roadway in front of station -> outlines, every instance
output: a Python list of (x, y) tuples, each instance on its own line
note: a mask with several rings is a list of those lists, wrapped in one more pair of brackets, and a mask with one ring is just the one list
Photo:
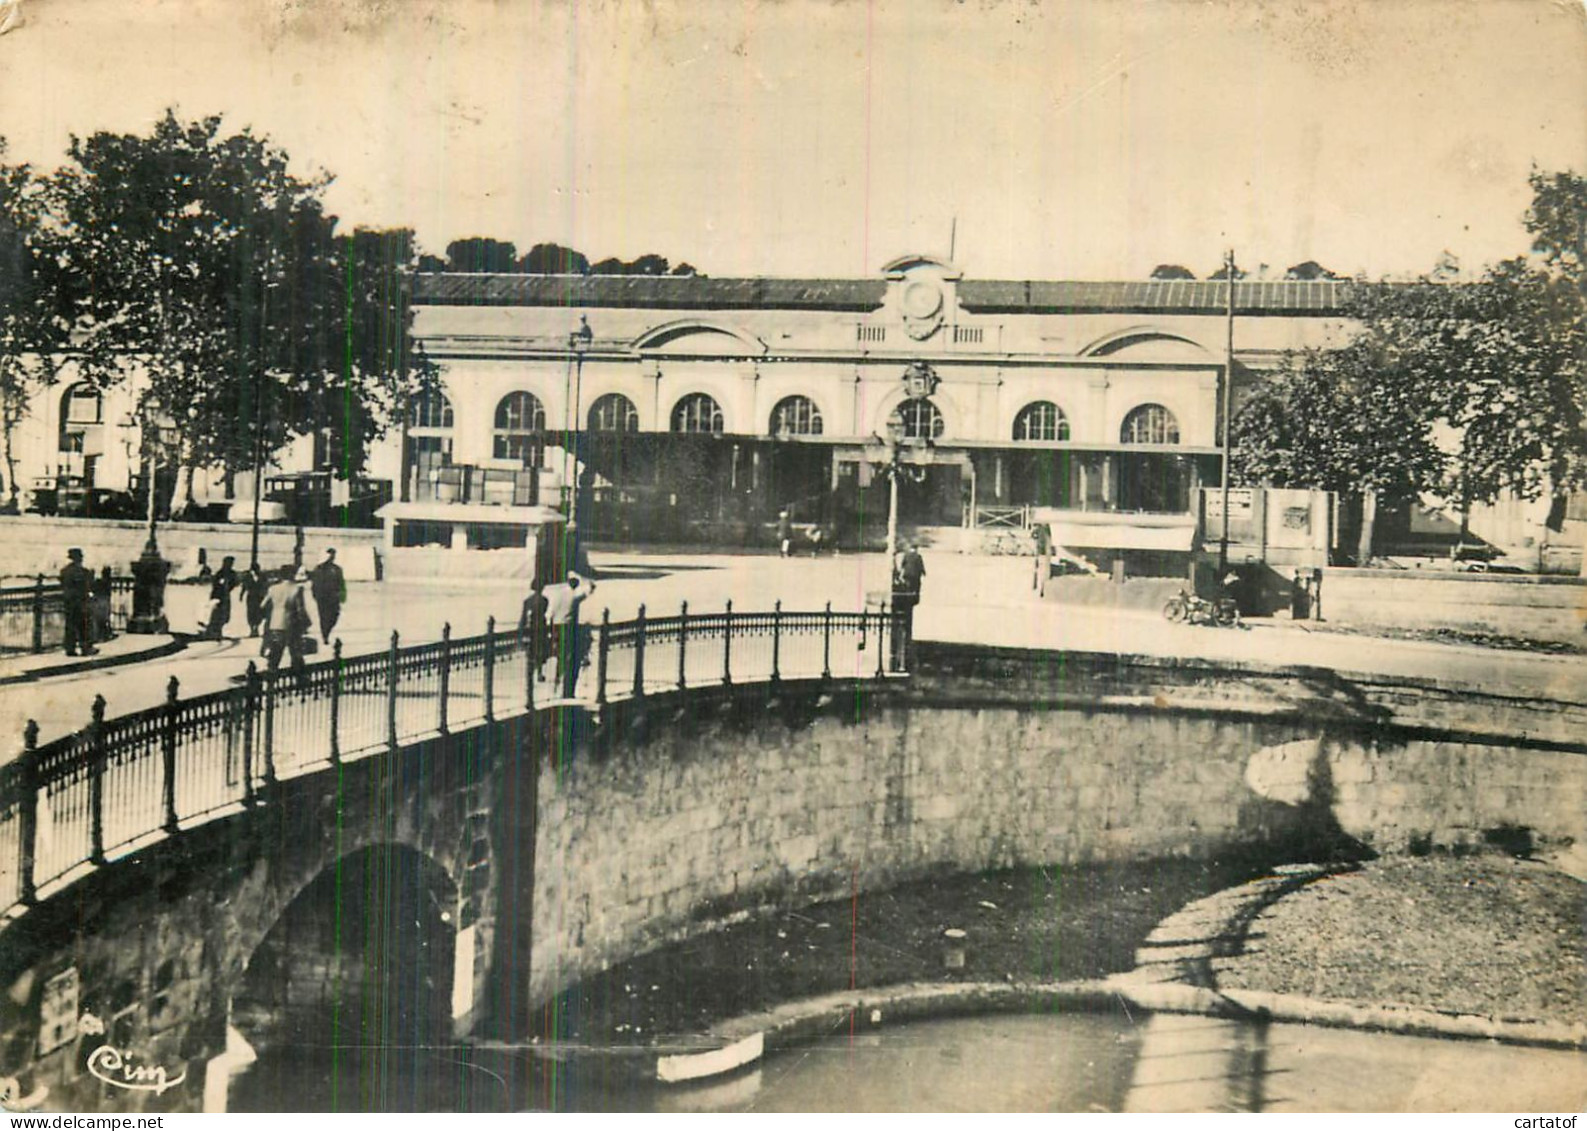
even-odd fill
[[(1031, 586), (1031, 560), (926, 552), (927, 574), (916, 618), (917, 639), (1018, 647), (1209, 659), (1270, 665), (1300, 665), (1348, 672), (1443, 680), (1526, 697), (1587, 701), (1587, 658), (1383, 638), (1334, 631), (1304, 622), (1257, 621), (1245, 630), (1169, 624), (1154, 610), (1098, 608), (1038, 599)], [(888, 571), (882, 554), (781, 559), (776, 556), (624, 552), (592, 554), (592, 564), (600, 576), (583, 614), (592, 623), (608, 608), (614, 620), (631, 619), (642, 603), (650, 616), (674, 616), (686, 600), (692, 613), (719, 612), (730, 599), (736, 611), (768, 610), (779, 599), (785, 611), (856, 610), (888, 589)], [(176, 655), (72, 674), (46, 675), (0, 688), (0, 753), (6, 761), (21, 749), (23, 728), (29, 717), (39, 721), (41, 743), (86, 726), (94, 695), (103, 694), (111, 717), (162, 703), (170, 676), (178, 677), (183, 698), (228, 687), (251, 660), (260, 663), (258, 641), (248, 638), (240, 604), (235, 598), (227, 641), (194, 641)], [(435, 640), (449, 621), (455, 638), (479, 634), (492, 614), (501, 628), (516, 625), (528, 584), (523, 581), (470, 582), (444, 579), (352, 584), (337, 630), (347, 657), (385, 650), (395, 629), (405, 645)]]

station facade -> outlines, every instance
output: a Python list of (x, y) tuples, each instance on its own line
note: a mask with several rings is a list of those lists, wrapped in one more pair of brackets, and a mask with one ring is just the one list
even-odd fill
[[(1220, 396), (1227, 354), (1226, 284), (1194, 281), (1060, 282), (974, 280), (943, 260), (914, 255), (888, 263), (878, 278), (825, 280), (436, 274), (416, 278), (417, 336), (443, 370), (444, 398), (414, 407), (405, 440), (408, 493), (417, 498), (456, 474), (441, 467), (531, 468), (539, 503), (577, 498), (577, 513), (595, 539), (746, 539), (787, 509), (796, 523), (821, 525), (840, 541), (870, 540), (888, 514), (886, 468), (898, 463), (900, 525), (941, 529), (1024, 524), (1032, 513), (1137, 516), (1188, 516), (1199, 487), (1220, 481)], [(1235, 285), (1235, 388), (1294, 349), (1329, 346), (1350, 333), (1339, 313), (1343, 284), (1333, 282), (1242, 282)]]

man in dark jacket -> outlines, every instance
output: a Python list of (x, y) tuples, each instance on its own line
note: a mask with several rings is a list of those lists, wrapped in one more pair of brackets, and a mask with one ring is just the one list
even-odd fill
[(926, 571), (917, 545), (911, 542), (894, 567), (893, 586), (893, 608), (896, 615), (892, 644), (892, 655), (894, 670), (907, 670), (912, 652), (913, 611), (919, 603), (922, 581)]
[(69, 561), (59, 574), (65, 623), (65, 655), (94, 655), (97, 651), (92, 644), (90, 589), (93, 580), (90, 571), (83, 566), (83, 551), (77, 547), (68, 551)]
[(211, 583), (209, 616), (203, 636), (210, 640), (221, 640), (225, 625), (229, 622), (231, 612), (231, 592), (239, 585), (239, 578), (234, 566), (235, 558), (227, 554), (220, 569), (214, 573)]
[(311, 578), (311, 591), (316, 606), (322, 640), (329, 644), (331, 633), (338, 621), (341, 607), (346, 598), (346, 586), (343, 572), (335, 561), (336, 550), (326, 549), (325, 558), (314, 569)]
[(264, 573), (258, 563), (254, 562), (242, 577), (239, 583), (242, 593), (250, 637), (257, 637), (260, 632), (260, 627), (265, 618), (264, 604), (271, 581)]
[(537, 576), (532, 580), (530, 596), (524, 602), (520, 620), (520, 633), (525, 636), (530, 650), (531, 662), (538, 674), (538, 679), (543, 682), (546, 677), (539, 670), (550, 653), (549, 601), (545, 594), (543, 581)]

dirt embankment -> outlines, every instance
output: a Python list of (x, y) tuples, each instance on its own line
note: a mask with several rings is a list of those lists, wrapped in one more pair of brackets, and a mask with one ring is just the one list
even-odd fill
[(1458, 857), (1442, 856), (1384, 858), (1303, 887), (1270, 905), (1253, 922), (1242, 954), (1215, 963), (1217, 988), (1257, 990), (1348, 1002), (1409, 1005), (1443, 1012), (1473, 1014), (1503, 1021), (1543, 1021), (1568, 1025), (1587, 1024), (1587, 884), (1535, 862), (1490, 854)]
[[(886, 892), (780, 911), (641, 956), (569, 991), (547, 1012), (552, 1040), (605, 1047), (632, 1046), (703, 1031), (729, 1018), (841, 990), (933, 981), (1040, 983), (1104, 977), (1131, 969), (1135, 953), (1156, 924), (1185, 905), (1266, 872), (1251, 861), (1153, 863), (1017, 870), (918, 882)], [(1442, 1012), (1569, 1025), (1587, 1023), (1587, 884), (1534, 862), (1488, 855), (1386, 858), (1302, 887), (1276, 901), (1253, 920), (1238, 954), (1213, 961), (1215, 988), (1257, 990), (1359, 1004), (1406, 1005)], [(949, 929), (962, 930), (963, 965), (949, 965)]]

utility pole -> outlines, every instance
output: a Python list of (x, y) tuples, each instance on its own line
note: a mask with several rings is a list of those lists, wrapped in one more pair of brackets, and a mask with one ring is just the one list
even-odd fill
[(1226, 351), (1221, 403), (1221, 529), (1219, 559), (1219, 574), (1220, 582), (1228, 567), (1231, 434), (1231, 412), (1234, 357), (1235, 268), (1235, 253), (1230, 248), (1225, 254), (1226, 292)]

